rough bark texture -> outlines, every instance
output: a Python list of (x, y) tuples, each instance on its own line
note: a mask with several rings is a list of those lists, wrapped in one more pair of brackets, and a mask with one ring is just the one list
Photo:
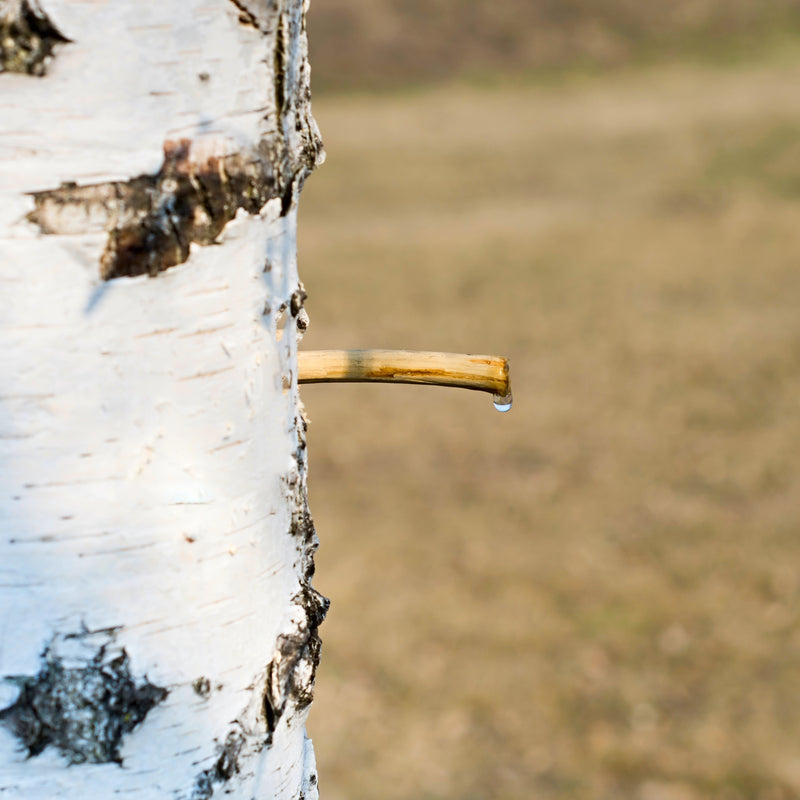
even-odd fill
[(88, 6), (78, 0), (0, 0), (0, 292), (0, 734), (0, 794), (5, 798), (86, 798), (128, 794), (148, 798), (312, 798), (318, 794), (313, 751), (303, 731), (320, 651), (318, 629), (329, 604), (311, 586), (317, 541), (306, 501), (305, 432), (295, 378), (296, 337), (306, 325), (295, 254), (296, 200), (304, 180), (323, 154), (311, 113), (303, 0), (162, 0), (159, 4), (125, 0)]

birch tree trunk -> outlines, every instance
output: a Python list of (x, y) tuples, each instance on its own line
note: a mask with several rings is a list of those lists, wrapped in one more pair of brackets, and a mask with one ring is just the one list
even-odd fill
[(305, 501), (304, 427), (295, 382), (296, 333), (304, 296), (295, 268), (295, 204), (304, 178), (323, 153), (310, 111), (303, 0), (0, 0), (0, 795), (3, 799), (70, 798), (307, 798), (317, 797), (314, 756), (304, 728), (319, 651), (317, 631), (328, 604), (310, 585), (316, 539)]

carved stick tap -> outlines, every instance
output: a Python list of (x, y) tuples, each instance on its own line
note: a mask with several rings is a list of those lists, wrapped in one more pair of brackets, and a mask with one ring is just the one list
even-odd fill
[(511, 405), (511, 393), (509, 379), (509, 361), (505, 358), (496, 356), (401, 350), (322, 350), (298, 352), (298, 383), (350, 382), (380, 382), (422, 384), (462, 388), (492, 393), (498, 410), (508, 410)]

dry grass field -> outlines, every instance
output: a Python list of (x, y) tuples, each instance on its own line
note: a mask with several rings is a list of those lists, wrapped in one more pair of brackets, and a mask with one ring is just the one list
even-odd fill
[(484, 79), (490, 74), (520, 75), (535, 69), (538, 74), (556, 74), (565, 69), (604, 67), (677, 57), (729, 61), (746, 57), (800, 33), (800, 0), (547, 0), (368, 0), (312, 0), (309, 24), (316, 89), (385, 88), (461, 76)]
[(498, 415), (488, 395), (424, 387), (306, 386), (302, 392), (309, 412), (310, 498), (321, 541), (316, 585), (332, 599), (311, 721), (324, 800), (788, 800), (800, 796), (800, 47), (787, 45), (767, 58), (726, 68), (675, 64), (482, 87), (461, 83), (379, 96), (321, 95), (314, 103), (330, 157), (305, 188), (300, 213), (300, 259), (312, 323), (303, 347), (401, 347), (505, 354), (511, 358), (515, 409)]

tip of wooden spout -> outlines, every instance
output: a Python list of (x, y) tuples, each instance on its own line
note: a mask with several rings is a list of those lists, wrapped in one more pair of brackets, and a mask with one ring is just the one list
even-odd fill
[(495, 407), (502, 411), (510, 410), (512, 401), (509, 380), (509, 364), (506, 358), (496, 356), (401, 350), (319, 350), (298, 352), (298, 379), (300, 383), (341, 382), (374, 382), (407, 383), (446, 386), (488, 392), (493, 395)]

